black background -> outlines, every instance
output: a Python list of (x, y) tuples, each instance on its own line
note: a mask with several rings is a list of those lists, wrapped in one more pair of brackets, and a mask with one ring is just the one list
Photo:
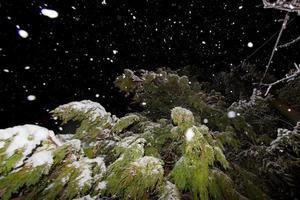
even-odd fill
[[(121, 73), (124, 68), (136, 69), (140, 68), (153, 69), (160, 67), (181, 68), (189, 64), (193, 64), (205, 69), (208, 77), (217, 71), (229, 69), (229, 65), (237, 65), (258, 48), (280, 29), (282, 23), (278, 20), (283, 18), (285, 13), (275, 10), (264, 10), (261, 0), (226, 0), (194, 1), (188, 0), (176, 1), (160, 0), (138, 1), (106, 0), (107, 4), (103, 5), (101, 0), (77, 0), (73, 1), (61, 0), (54, 1), (0, 0), (0, 128), (27, 123), (36, 123), (51, 128), (48, 111), (61, 104), (76, 100), (90, 99), (99, 102), (109, 111), (120, 116), (126, 112), (128, 102), (113, 85), (113, 81), (116, 75)], [(271, 67), (271, 73), (281, 76), (296, 63), (300, 63), (299, 49), (299, 43), (286, 49), (278, 51), (274, 59), (274, 63)], [(276, 35), (257, 53), (246, 61), (255, 64), (263, 70), (276, 39)], [(287, 29), (284, 33), (282, 39), (283, 43), (300, 36), (300, 16), (293, 14)], [(52, 19), (40, 14), (42, 7), (56, 10), (59, 14), (58, 18)], [(17, 25), (28, 32), (29, 37), (24, 39), (19, 36)], [(27, 95), (34, 95), (38, 98), (34, 101), (27, 101)], [(253, 49), (247, 46), (248, 42), (253, 42)], [(30, 66), (30, 70), (25, 70), (25, 66)], [(118, 54), (114, 54), (113, 50), (117, 50)], [(2, 71), (8, 69), (9, 73)]]

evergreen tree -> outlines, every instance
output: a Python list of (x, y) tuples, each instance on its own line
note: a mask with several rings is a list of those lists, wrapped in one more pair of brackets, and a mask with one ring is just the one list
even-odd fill
[[(127, 70), (116, 79), (115, 83), (119, 89), (133, 99), (134, 104), (139, 105), (144, 110), (118, 118), (107, 111), (98, 103), (87, 100), (65, 104), (58, 107), (51, 112), (54, 118), (64, 123), (64, 133), (55, 134), (45, 128), (33, 125), (18, 126), (0, 130), (0, 199), (138, 199), (154, 199), (167, 200), (188, 199), (213, 200), (252, 199), (280, 199), (297, 197), (300, 163), (300, 122), (293, 130), (279, 129), (277, 134), (270, 134), (271, 130), (255, 125), (255, 117), (259, 112), (263, 119), (270, 113), (265, 111), (270, 108), (270, 98), (261, 97), (259, 92), (254, 92), (250, 99), (237, 102), (228, 107), (222, 94), (214, 91), (207, 92), (204, 84), (189, 80), (187, 76), (181, 76), (171, 71), (160, 69), (156, 72), (142, 71), (137, 75), (134, 71)], [(274, 126), (273, 120), (281, 117), (273, 115), (264, 120), (265, 126)]]

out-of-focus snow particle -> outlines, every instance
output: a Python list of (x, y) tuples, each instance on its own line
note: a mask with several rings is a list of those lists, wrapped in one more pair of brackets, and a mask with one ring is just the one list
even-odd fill
[(53, 19), (53, 18), (57, 18), (58, 16), (58, 12), (54, 10), (49, 9), (45, 9), (45, 8), (41, 10), (41, 12), (43, 15)]
[(206, 117), (203, 121), (203, 123), (207, 124), (208, 123), (208, 119)]
[(106, 5), (106, 3), (107, 5), (106, 0), (103, 0), (102, 3), (102, 5)]
[(96, 94), (95, 97), (98, 98), (101, 96), (98, 94)]
[(117, 50), (113, 50), (113, 54), (117, 54), (119, 52)]
[(194, 136), (194, 132), (193, 132), (192, 128), (189, 128), (186, 132), (185, 134), (186, 138), (187, 141), (191, 141), (192, 140)]
[(27, 100), (29, 101), (33, 101), (36, 100), (36, 96), (34, 95), (29, 95), (28, 97), (27, 95)]
[(202, 41), (202, 44), (206, 44), (206, 42), (204, 41)]
[(148, 104), (146, 102), (142, 102), (141, 104), (142, 106), (146, 106)]
[(253, 43), (252, 42), (248, 42), (247, 46), (250, 48), (254, 47), (253, 46)]
[(244, 6), (239, 6), (238, 10), (239, 9), (242, 9), (243, 7)]
[(3, 70), (5, 73), (9, 73), (10, 71), (7, 69), (3, 69)]
[(30, 66), (25, 66), (24, 68), (25, 70), (29, 70), (30, 68)]
[(23, 38), (27, 38), (29, 34), (28, 33), (27, 31), (23, 30), (18, 30), (18, 32), (19, 36)]
[(289, 4), (289, 8), (292, 9), (296, 8), (291, 4)]
[(236, 116), (236, 112), (232, 111), (229, 111), (227, 114), (228, 118), (235, 118)]

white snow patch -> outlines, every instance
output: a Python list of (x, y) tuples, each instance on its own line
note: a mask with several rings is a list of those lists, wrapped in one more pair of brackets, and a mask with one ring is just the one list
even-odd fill
[[(141, 168), (141, 172), (146, 175), (149, 175), (149, 173), (153, 175), (160, 174), (158, 173), (163, 173), (162, 164), (160, 160), (154, 157), (150, 156), (145, 156), (141, 158), (134, 162), (133, 161), (133, 165), (137, 166), (137, 167)], [(151, 171), (148, 170), (151, 169)]]
[(76, 151), (80, 151), (81, 149), (81, 141), (77, 139), (73, 139), (66, 142), (66, 144), (68, 144), (72, 146)]
[(43, 15), (53, 19), (53, 18), (57, 18), (58, 16), (58, 12), (54, 10), (49, 9), (45, 9), (45, 8), (41, 10), (41, 12)]
[(73, 163), (73, 167), (74, 166), (81, 169), (81, 173), (76, 179), (78, 182), (78, 186), (81, 188), (85, 186), (83, 185), (91, 185), (93, 181), (92, 171), (92, 167), (91, 163), (97, 163), (101, 170), (101, 173), (97, 174), (97, 178), (102, 178), (102, 177), (105, 171), (106, 173), (106, 168), (103, 157), (97, 157), (93, 159), (85, 158), (84, 158), (81, 160)]
[(69, 178), (69, 176), (65, 176), (67, 177), (63, 177), (61, 180), (62, 183), (65, 184), (68, 182)]
[(27, 163), (31, 163), (33, 167), (42, 166), (40, 165), (48, 164), (50, 167), (53, 163), (53, 158), (52, 151), (48, 150), (44, 150), (33, 154), (28, 160)]
[(83, 188), (84, 185), (89, 184), (87, 185), (91, 184), (92, 180), (92, 171), (90, 166), (89, 165), (85, 165), (84, 164), (83, 169), (81, 173), (78, 177), (77, 179), (78, 181), (78, 186), (81, 188)]
[(102, 190), (106, 189), (107, 185), (107, 182), (106, 181), (103, 181), (99, 182), (99, 183), (96, 188), (96, 190)]
[(110, 113), (106, 112), (105, 108), (101, 105), (99, 103), (93, 102), (89, 100), (82, 100), (84, 101), (76, 102), (71, 102), (69, 103), (58, 107), (58, 110), (64, 111), (66, 109), (73, 109), (78, 112), (86, 113), (90, 113), (89, 118), (91, 121), (95, 121), (98, 118), (102, 118), (107, 115), (110, 115)]
[(97, 164), (100, 168), (102, 172), (105, 172), (106, 170), (105, 161), (104, 163), (104, 158), (99, 156), (98, 157), (91, 159), (86, 158), (84, 161), (88, 163), (97, 163)]
[(4, 147), (5, 146), (5, 142), (1, 141), (0, 142), (0, 149)]
[(191, 141), (193, 138), (195, 134), (194, 133), (192, 129), (193, 128), (189, 128), (186, 132), (185, 134), (186, 138), (187, 141)]
[(54, 183), (52, 183), (46, 187), (45, 190), (46, 191), (50, 189), (54, 186)]
[(167, 200), (173, 200), (180, 199), (180, 195), (181, 196), (175, 184), (171, 183), (170, 181), (166, 181), (166, 185), (165, 185), (163, 194), (162, 195), (159, 199), (160, 200), (166, 199)]
[(59, 134), (55, 136), (63, 142), (68, 142), (66, 141), (71, 140), (74, 135), (75, 134)]
[(131, 135), (133, 136), (129, 136), (123, 139), (119, 142), (117, 143), (117, 147), (118, 146), (125, 149), (129, 148), (129, 146), (135, 142), (137, 140), (138, 136), (136, 135)]
[(20, 29), (22, 30), (18, 30), (18, 32), (19, 36), (23, 38), (27, 38), (29, 35), (27, 31)]
[(6, 152), (7, 157), (11, 157), (15, 152), (15, 151), (19, 149), (23, 149), (23, 156), (20, 160), (16, 165), (15, 167), (21, 166), (23, 162), (26, 157), (43, 141), (49, 139), (54, 142), (55, 145), (61, 145), (60, 141), (56, 138), (53, 132), (48, 130), (48, 129), (38, 126), (34, 125), (26, 125), (22, 126), (17, 126), (10, 128), (0, 130), (0, 140), (4, 140), (11, 139), (11, 143), (6, 150), (5, 154)]

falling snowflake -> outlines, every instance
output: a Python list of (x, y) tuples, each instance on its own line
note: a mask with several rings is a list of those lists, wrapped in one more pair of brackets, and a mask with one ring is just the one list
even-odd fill
[(235, 118), (236, 116), (236, 112), (232, 111), (229, 111), (227, 114), (228, 118)]
[(57, 18), (58, 16), (58, 12), (54, 10), (48, 9), (42, 9), (41, 12), (43, 15), (53, 19), (53, 18)]
[(29, 95), (28, 97), (27, 95), (27, 100), (29, 101), (33, 101), (36, 100), (36, 96), (34, 95)]
[(254, 47), (253, 46), (253, 43), (252, 42), (248, 42), (247, 46), (250, 48)]
[(29, 35), (27, 31), (21, 29), (19, 30), (18, 31), (19, 36), (23, 38), (27, 38)]

